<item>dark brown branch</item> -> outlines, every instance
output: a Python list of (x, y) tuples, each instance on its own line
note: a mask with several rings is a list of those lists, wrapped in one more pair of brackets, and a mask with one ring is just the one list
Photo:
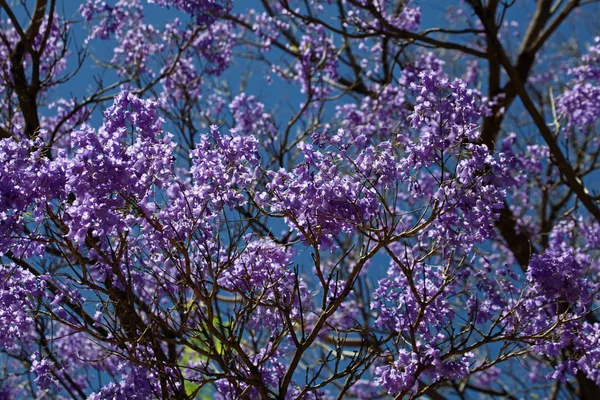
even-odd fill
[[(35, 137), (37, 131), (40, 125), (37, 104), (37, 97), (39, 85), (39, 60), (40, 54), (33, 50), (33, 41), (38, 33), (45, 14), (47, 4), (47, 0), (37, 0), (35, 6), (34, 12), (31, 18), (30, 23), (26, 31), (20, 34), (20, 39), (10, 54), (10, 67), (13, 78), (14, 87), (25, 122), (25, 134), (30, 138)], [(25, 69), (23, 64), (27, 53), (31, 54), (32, 64), (31, 82), (27, 81)], [(12, 13), (4, 0), (0, 3), (10, 16)], [(15, 18), (10, 17), (18, 32), (20, 28)]]
[(552, 159), (556, 164), (569, 187), (573, 190), (579, 199), (596, 220), (600, 222), (600, 209), (568, 161), (563, 154), (551, 131), (548, 127), (542, 115), (537, 108), (528, 94), (523, 81), (520, 75), (515, 69), (508, 58), (500, 44), (497, 43), (501, 62), (509, 75), (514, 82), (517, 93), (534, 122), (541, 135), (549, 148)]

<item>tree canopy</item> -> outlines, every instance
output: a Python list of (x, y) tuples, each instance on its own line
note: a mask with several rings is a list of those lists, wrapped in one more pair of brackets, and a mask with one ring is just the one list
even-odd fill
[(448, 399), (600, 399), (600, 57), (599, 6), (595, 0), (466, 0), (459, 2), (404, 0), (89, 0), (79, 3), (54, 0), (0, 0), (0, 219), (0, 399), (378, 399)]

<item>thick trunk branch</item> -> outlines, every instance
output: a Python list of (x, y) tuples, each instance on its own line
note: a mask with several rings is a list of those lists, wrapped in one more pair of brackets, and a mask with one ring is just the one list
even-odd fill
[[(37, 104), (37, 96), (39, 89), (39, 62), (41, 54), (34, 50), (33, 45), (34, 40), (38, 33), (46, 12), (47, 0), (37, 0), (35, 6), (29, 25), (24, 33), (15, 19), (11, 18), (16, 29), (21, 32), (20, 39), (10, 53), (10, 67), (13, 79), (14, 89), (18, 99), (20, 108), (25, 121), (25, 133), (27, 137), (32, 138), (36, 136), (38, 129), (40, 125)], [(27, 75), (24, 63), (27, 53), (30, 53), (32, 66), (31, 77), (31, 82), (28, 82)], [(5, 10), (10, 9), (4, 0), (0, 4)]]

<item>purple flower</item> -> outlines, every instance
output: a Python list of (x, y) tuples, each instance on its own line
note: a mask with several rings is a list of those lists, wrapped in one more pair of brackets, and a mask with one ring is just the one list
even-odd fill
[(54, 375), (58, 374), (56, 367), (49, 359), (45, 358), (40, 358), (38, 353), (34, 353), (31, 357), (31, 370), (36, 376), (35, 381), (41, 390), (46, 390), (58, 386), (58, 378)]
[(0, 266), (0, 322), (3, 328), (0, 331), (0, 349), (11, 350), (17, 349), (27, 342), (33, 339), (34, 331), (34, 313), (36, 305), (36, 298), (41, 298), (43, 291), (46, 287), (45, 282), (42, 278), (35, 276), (31, 273), (12, 263), (11, 264)]
[(527, 276), (535, 291), (549, 299), (563, 298), (571, 304), (580, 303), (579, 307), (585, 307), (589, 305), (591, 301), (591, 297), (590, 293), (592, 288), (589, 283), (585, 278), (586, 266), (578, 262), (571, 251), (566, 251), (561, 253), (547, 252), (542, 255), (533, 255), (531, 259), (529, 268), (527, 272)]

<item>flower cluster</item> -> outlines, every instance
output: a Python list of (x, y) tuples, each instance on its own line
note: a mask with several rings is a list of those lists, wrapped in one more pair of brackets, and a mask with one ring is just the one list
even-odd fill
[(282, 169), (276, 172), (268, 171), (270, 181), (267, 185), (267, 191), (258, 194), (257, 199), (261, 204), (268, 205), (273, 211), (282, 213), (291, 229), (295, 229), (308, 241), (321, 242), (326, 246), (332, 244), (333, 237), (343, 233), (351, 234), (356, 226), (360, 226), (370, 219), (377, 211), (377, 198), (367, 183), (360, 177), (343, 173), (345, 160), (336, 152), (330, 151), (324, 153), (316, 150), (309, 145), (301, 143), (297, 146), (302, 151), (305, 161), (289, 172)]
[(231, 136), (220, 135), (216, 126), (212, 126), (210, 136), (204, 134), (195, 148), (189, 152), (194, 162), (190, 172), (194, 180), (195, 188), (202, 193), (202, 197), (210, 200), (217, 208), (222, 208), (225, 204), (233, 208), (238, 205), (242, 205), (246, 200), (241, 190), (248, 187), (254, 179), (260, 156), (258, 152), (258, 142), (255, 137), (238, 135), (234, 132)]
[[(266, 348), (262, 348), (250, 357), (250, 361), (257, 369), (260, 377), (265, 386), (275, 388), (278, 386), (286, 372), (286, 367), (280, 359), (283, 354), (270, 344)], [(256, 388), (250, 388), (245, 382), (235, 382), (225, 379), (220, 379), (215, 382), (216, 391), (222, 396), (216, 398), (227, 399), (232, 399), (239, 398), (243, 393), (253, 397), (260, 397), (260, 391)], [(250, 375), (247, 365), (242, 368), (242, 376), (246, 377)], [(290, 395), (288, 398), (294, 398)]]
[(41, 224), (44, 220), (47, 207), (51, 200), (61, 197), (61, 191), (66, 183), (66, 178), (63, 164), (49, 161), (44, 155), (43, 131), (41, 136), (34, 140), (24, 139), (18, 142), (11, 138), (0, 141), (0, 197), (0, 254), (6, 254), (10, 249), (15, 257), (28, 257), (43, 253), (44, 245), (43, 240), (35, 240), (38, 236), (35, 232), (25, 235), (29, 238), (24, 241), (23, 236), (27, 233), (26, 225), (30, 222)]
[(541, 255), (533, 255), (527, 273), (528, 280), (533, 286), (533, 290), (550, 302), (557, 299), (564, 299), (575, 307), (587, 307), (591, 302), (591, 292), (592, 288), (589, 281), (585, 279), (586, 267), (579, 262), (571, 251), (567, 251), (561, 253), (549, 251)]
[(334, 79), (338, 76), (337, 65), (336, 48), (332, 39), (327, 37), (322, 26), (318, 25), (308, 24), (306, 27), (306, 31), (302, 36), (297, 50), (299, 54), (295, 67), (296, 72), (295, 76), (295, 80), (301, 84), (301, 93), (314, 93), (318, 99), (323, 98), (330, 90), (328, 86), (314, 84), (313, 81), (315, 82), (327, 79)]
[(261, 43), (261, 51), (265, 52), (271, 49), (273, 41), (277, 39), (280, 35), (281, 30), (289, 28), (289, 24), (279, 19), (269, 15), (267, 12), (259, 13), (252, 9), (246, 14), (241, 15), (238, 17), (247, 21), (252, 27), (252, 33), (258, 37)]
[(46, 286), (45, 281), (42, 277), (36, 277), (30, 272), (23, 269), (13, 263), (0, 266), (0, 321), (3, 327), (0, 331), (0, 349), (12, 351), (20, 347), (20, 342), (30, 340), (33, 329), (33, 315), (36, 305), (36, 297), (41, 297)]
[[(106, 40), (115, 34), (119, 34), (131, 24), (140, 23), (143, 19), (143, 8), (138, 1), (121, 1), (113, 6), (102, 0), (88, 0), (80, 6), (79, 11), (86, 22), (90, 23), (94, 21), (93, 28), (87, 39), (88, 41), (95, 38)], [(98, 22), (94, 20), (100, 18)]]
[[(253, 299), (260, 304), (250, 318), (249, 326), (259, 329), (269, 328), (273, 333), (281, 331), (284, 325), (282, 309), (293, 322), (302, 316), (299, 307), (299, 296), (303, 297), (304, 307), (308, 307), (310, 301), (307, 297), (307, 291), (301, 278), (289, 270), (292, 255), (281, 246), (269, 240), (262, 239), (251, 241), (240, 255), (234, 255), (233, 259), (229, 266), (222, 271), (218, 279), (218, 284), (234, 294), (238, 294), (247, 299)], [(294, 292), (297, 287), (302, 289), (300, 293)]]
[(172, 177), (172, 154), (174, 146), (169, 135), (162, 138), (161, 122), (156, 113), (157, 106), (155, 102), (142, 100), (127, 92), (123, 92), (115, 98), (115, 104), (105, 111), (105, 124), (97, 131), (86, 126), (72, 134), (73, 157), (69, 157), (66, 153), (60, 154), (57, 163), (65, 167), (66, 181), (62, 188), (64, 192), (63, 200), (72, 195), (72, 200), (65, 206), (64, 219), (69, 232), (68, 237), (76, 243), (83, 243), (89, 231), (93, 236), (115, 235), (128, 229), (127, 223), (123, 218), (123, 211), (132, 200), (141, 201), (152, 187), (162, 188)]
[[(145, 366), (134, 363), (122, 361), (118, 364), (117, 369), (121, 376), (117, 383), (110, 382), (95, 393), (92, 393), (88, 399), (97, 400), (101, 400), (119, 398), (152, 398), (159, 395), (167, 397), (177, 391), (177, 387), (161, 387), (159, 376), (160, 372), (155, 368)], [(149, 365), (156, 360), (152, 349), (142, 346), (136, 348), (131, 348), (130, 351), (135, 354), (140, 362), (145, 362)], [(167, 371), (162, 372), (167, 374)]]
[(504, 189), (517, 183), (511, 171), (516, 163), (514, 156), (506, 151), (493, 156), (485, 145), (475, 143), (479, 136), (479, 120), (489, 112), (489, 105), (476, 90), (469, 89), (465, 83), (457, 79), (451, 82), (432, 73), (420, 72), (421, 84), (410, 83), (410, 87), (416, 96), (413, 112), (409, 116), (412, 130), (400, 131), (397, 138), (405, 147), (406, 155), (400, 162), (404, 175), (403, 180), (413, 182), (411, 189), (416, 196), (424, 196), (440, 206), (440, 214), (429, 233), (431, 237), (444, 238), (455, 244), (481, 242), (495, 235), (494, 219), (503, 205)]
[(148, 0), (148, 3), (155, 3), (161, 6), (166, 7), (173, 6), (191, 15), (195, 16), (197, 24), (203, 26), (210, 26), (221, 17), (222, 17), (231, 9), (233, 1), (231, 0)]
[(583, 65), (577, 67), (568, 71), (574, 77), (572, 86), (561, 95), (557, 101), (557, 109), (561, 114), (565, 116), (570, 126), (577, 127), (593, 126), (598, 121), (600, 106), (600, 37), (595, 37), (595, 43), (581, 59)]
[(421, 19), (421, 11), (419, 7), (412, 4), (413, 0), (403, 0), (393, 5), (384, 1), (373, 1), (361, 0), (356, 2), (359, 6), (369, 11), (367, 15), (361, 15), (360, 11), (349, 14), (351, 21), (363, 30), (376, 32), (380, 31), (417, 30), (419, 27)]
[(260, 138), (264, 138), (268, 144), (277, 139), (277, 132), (270, 115), (264, 111), (265, 106), (253, 96), (242, 93), (237, 96), (228, 104), (233, 116), (236, 126), (235, 127), (236, 131), (244, 135), (254, 135)]

